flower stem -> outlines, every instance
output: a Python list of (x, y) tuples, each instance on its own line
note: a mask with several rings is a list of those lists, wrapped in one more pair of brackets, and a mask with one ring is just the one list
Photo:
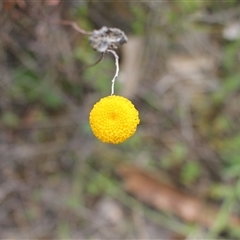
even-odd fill
[(112, 80), (111, 93), (111, 95), (114, 95), (114, 87), (115, 81), (118, 76), (119, 72), (119, 57), (115, 51), (111, 50), (108, 49), (107, 52), (109, 52), (113, 54), (115, 58), (116, 71), (114, 76)]

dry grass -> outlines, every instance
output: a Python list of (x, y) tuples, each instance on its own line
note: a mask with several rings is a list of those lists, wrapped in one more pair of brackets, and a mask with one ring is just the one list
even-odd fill
[[(237, 3), (202, 3), (186, 6), (183, 1), (173, 2), (105, 3), (99, 4), (68, 1), (16, 1), (0, 3), (0, 70), (1, 74), (0, 89), (0, 239), (51, 239), (55, 238), (76, 239), (164, 239), (225, 238), (239, 238), (238, 229), (229, 227), (227, 221), (232, 214), (239, 216), (239, 110), (238, 105), (239, 93), (239, 38), (230, 41), (222, 34), (233, 20), (239, 23), (239, 7)], [(74, 19), (78, 25), (88, 32), (105, 24), (125, 30), (129, 38), (129, 47), (137, 37), (139, 44), (129, 50), (120, 51), (120, 80), (115, 91), (129, 96), (140, 112), (141, 124), (136, 134), (126, 143), (114, 146), (101, 143), (92, 135), (88, 122), (88, 116), (93, 104), (106, 94), (110, 94), (111, 80), (115, 70), (114, 60), (108, 56), (92, 68), (85, 68), (101, 57), (91, 48), (86, 36), (80, 34), (71, 27), (59, 24), (51, 24), (50, 20), (59, 21), (63, 19)], [(138, 194), (133, 196), (127, 192), (117, 174), (120, 163), (130, 163), (168, 180), (179, 192), (213, 204), (219, 208), (214, 225), (204, 229), (200, 220), (193, 225), (174, 211), (164, 209), (162, 205), (153, 210), (151, 200), (144, 204)], [(135, 60), (130, 54), (136, 55), (140, 56)], [(147, 185), (142, 192), (149, 190)]]

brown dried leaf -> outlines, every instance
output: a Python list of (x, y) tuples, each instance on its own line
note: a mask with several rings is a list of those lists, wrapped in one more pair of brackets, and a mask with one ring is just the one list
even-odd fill
[(121, 63), (121, 71), (119, 76), (119, 80), (122, 82), (123, 86), (121, 94), (129, 98), (131, 98), (137, 93), (140, 80), (141, 80), (142, 69), (142, 59), (144, 46), (144, 42), (142, 37), (134, 37), (130, 36), (128, 39), (128, 44), (123, 45), (122, 50), (123, 56), (123, 60)]
[(24, 9), (26, 7), (26, 3), (25, 0), (16, 0), (17, 5), (21, 8)]
[(55, 6), (59, 4), (60, 2), (60, 0), (46, 0), (46, 4), (50, 6)]
[(26, 7), (26, 3), (25, 0), (14, 0), (8, 1), (10, 0), (4, 0), (3, 3), (3, 9), (7, 11), (11, 10), (15, 5), (18, 5), (21, 9), (22, 7), (22, 9)]
[[(207, 204), (197, 198), (196, 197), (184, 194), (174, 187), (168, 185), (155, 178), (151, 173), (148, 173), (134, 166), (128, 166), (124, 165), (117, 168), (117, 173), (123, 178), (125, 185), (126, 190), (137, 197), (142, 201), (148, 204), (153, 206), (159, 210), (172, 212), (184, 220), (190, 222), (198, 223), (203, 225), (210, 228), (213, 224), (219, 209), (217, 206)], [(240, 225), (240, 219), (235, 216), (231, 216), (230, 221), (232, 225)]]

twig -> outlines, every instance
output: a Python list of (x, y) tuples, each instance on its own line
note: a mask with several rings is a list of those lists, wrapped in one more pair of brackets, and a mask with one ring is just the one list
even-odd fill
[(69, 25), (71, 26), (78, 32), (85, 35), (91, 35), (92, 33), (93, 32), (88, 32), (80, 28), (76, 23), (76, 22), (66, 20), (62, 20), (58, 22), (49, 21), (54, 24)]
[(90, 68), (96, 65), (102, 61), (105, 55), (105, 52), (103, 52), (98, 60), (92, 64), (84, 66), (82, 70), (81, 68), (80, 74), (89, 68)]
[(114, 95), (114, 87), (115, 81), (118, 76), (119, 72), (119, 57), (115, 51), (111, 50), (108, 49), (107, 52), (109, 52), (113, 54), (115, 58), (116, 71), (114, 76), (112, 80), (111, 93), (111, 95)]
[(88, 68), (92, 67), (96, 65), (100, 62), (101, 62), (105, 55), (105, 52), (103, 52), (98, 60), (94, 63), (90, 65), (86, 66), (86, 68)]

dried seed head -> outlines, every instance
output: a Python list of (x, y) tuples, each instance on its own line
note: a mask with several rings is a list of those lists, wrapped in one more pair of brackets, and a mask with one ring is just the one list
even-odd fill
[(97, 51), (102, 53), (108, 51), (106, 50), (111, 50), (116, 49), (123, 44), (127, 42), (127, 38), (124, 32), (117, 28), (109, 28), (105, 26), (98, 30), (94, 30), (89, 38), (91, 46)]

